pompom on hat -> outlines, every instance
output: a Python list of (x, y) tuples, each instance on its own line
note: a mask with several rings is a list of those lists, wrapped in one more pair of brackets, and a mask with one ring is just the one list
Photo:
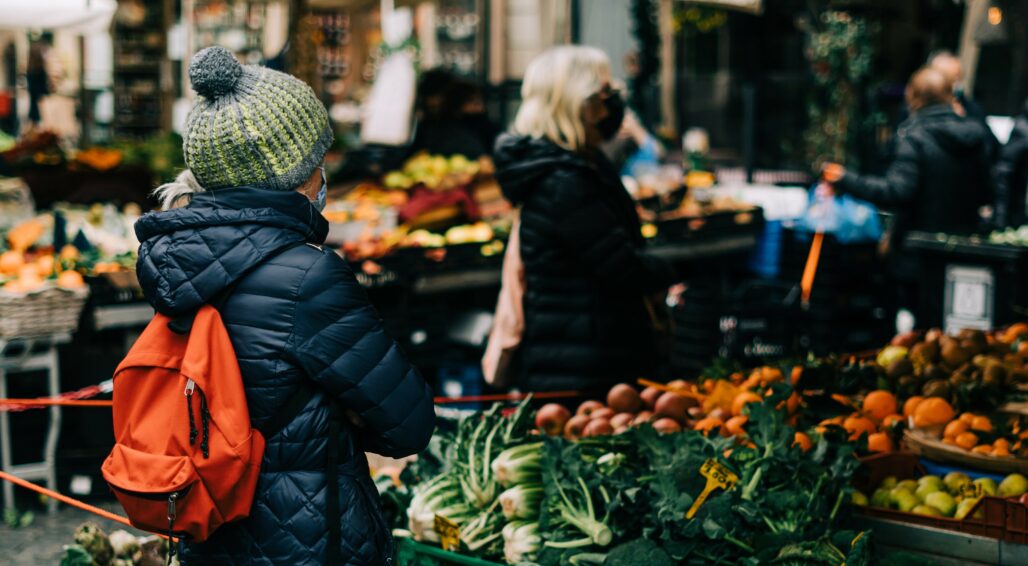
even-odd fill
[(294, 190), (305, 182), (321, 163), (334, 138), (325, 107), (310, 87), (295, 77), (260, 66), (241, 65), (230, 51), (221, 47), (209, 47), (197, 53), (191, 60), (189, 74), (193, 89), (200, 95), (188, 115), (183, 147), (186, 164), (200, 184), (207, 190), (243, 186), (272, 190)]

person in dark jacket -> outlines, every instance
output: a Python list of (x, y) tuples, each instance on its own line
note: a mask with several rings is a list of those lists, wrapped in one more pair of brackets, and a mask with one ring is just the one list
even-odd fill
[(525, 275), (524, 313), (525, 327), (518, 353), (521, 370), (520, 385), (532, 391), (571, 389), (593, 391), (609, 387), (614, 381), (633, 380), (646, 372), (655, 361), (653, 329), (645, 301), (648, 294), (665, 290), (675, 281), (674, 271), (666, 262), (644, 255), (639, 221), (634, 204), (622, 185), (618, 173), (598, 149), (602, 142), (616, 134), (622, 120), (623, 102), (609, 87), (609, 62), (602, 52), (591, 47), (561, 46), (542, 54), (528, 66), (522, 89), (522, 103), (511, 132), (499, 138), (494, 153), (498, 180), (506, 197), (520, 209), (521, 254)]
[(894, 220), (887, 243), (890, 269), (898, 296), (897, 305), (910, 309), (916, 315), (925, 309), (920, 304), (919, 282), (922, 275), (918, 262), (902, 249), (905, 236), (911, 230), (952, 233), (967, 233), (979, 230), (981, 222), (979, 208), (992, 202), (992, 187), (985, 128), (978, 121), (960, 116), (953, 109), (952, 91), (947, 78), (934, 69), (924, 68), (914, 74), (907, 85), (906, 100), (913, 115), (897, 130), (896, 155), (883, 176), (864, 175), (844, 169), (841, 165), (830, 163), (824, 166), (823, 177), (837, 193), (846, 193), (894, 213)]
[(1028, 223), (1026, 212), (1026, 192), (1028, 192), (1028, 100), (1026, 100), (1023, 113), (1017, 118), (1009, 139), (1002, 149), (994, 173), (996, 193), (996, 225), (1001, 226), (1010, 226), (1017, 227)]
[[(253, 426), (266, 424), (306, 382), (317, 391), (293, 420), (268, 440), (251, 512), (247, 519), (224, 525), (203, 543), (183, 543), (184, 564), (279, 565), (318, 564), (379, 565), (392, 563), (391, 532), (380, 513), (377, 492), (369, 476), (365, 450), (397, 458), (417, 453), (427, 445), (434, 428), (433, 394), (390, 337), (346, 263), (334, 253), (321, 247), (329, 227), (323, 216), (325, 185), (321, 162), (333, 138), (326, 111), (309, 87), (291, 76), (261, 67), (241, 66), (227, 49), (209, 48), (195, 55), (189, 70), (193, 87), (200, 95), (188, 118), (183, 150), (189, 171), (178, 183), (163, 187), (159, 195), (166, 204), (189, 202), (186, 206), (143, 216), (135, 226), (140, 245), (137, 273), (147, 299), (158, 311), (174, 318), (216, 300), (239, 362)], [(339, 542), (332, 546), (327, 460), (335, 451)], [(348, 416), (337, 439), (328, 434), (333, 403)]]
[(901, 126), (897, 134), (896, 153), (884, 176), (864, 175), (843, 169), (839, 164), (825, 165), (825, 178), (837, 192), (848, 194), (894, 212), (897, 218), (893, 233), (894, 244), (909, 230), (934, 232), (965, 233), (978, 230), (980, 222), (979, 208), (991, 202), (992, 185), (987, 153), (985, 128), (976, 121), (957, 115), (952, 106), (952, 95), (945, 77), (933, 69), (925, 68), (914, 74), (906, 89), (907, 104), (912, 110), (912, 117)]
[(987, 115), (984, 109), (974, 100), (970, 97), (964, 87), (964, 78), (962, 64), (959, 58), (951, 52), (946, 50), (941, 50), (932, 53), (929, 57), (927, 63), (929, 67), (941, 73), (950, 83), (953, 93), (956, 111), (963, 116), (978, 122), (985, 128), (987, 153), (991, 162), (998, 158), (1000, 144), (986, 122)]

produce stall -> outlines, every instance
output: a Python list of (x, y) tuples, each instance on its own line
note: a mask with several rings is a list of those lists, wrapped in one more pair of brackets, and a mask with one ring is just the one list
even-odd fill
[[(540, 404), (531, 401), (443, 419), (429, 449), (402, 469), (379, 468), (376, 481), (397, 539), (402, 564), (664, 564), (755, 563), (852, 564), (971, 563), (1018, 564), (1028, 555), (1028, 477), (1028, 413), (1023, 402), (1028, 384), (1028, 324), (1016, 324), (996, 332), (966, 330), (951, 336), (937, 330), (900, 335), (876, 352), (775, 363), (746, 370), (725, 361), (692, 379), (615, 385), (604, 399)], [(925, 443), (937, 443), (946, 449), (927, 453)]]

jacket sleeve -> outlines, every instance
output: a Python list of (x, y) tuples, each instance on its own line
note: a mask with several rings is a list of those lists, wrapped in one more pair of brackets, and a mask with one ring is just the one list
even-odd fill
[(333, 253), (325, 253), (308, 271), (301, 284), (295, 313), (291, 347), (300, 364), (311, 377), (336, 398), (342, 407), (359, 415), (367, 425), (356, 431), (365, 450), (391, 457), (401, 457), (417, 453), (426, 447), (434, 431), (435, 419), (432, 391), (403, 355), (395, 342), (384, 332), (381, 320), (345, 262)]
[(856, 198), (868, 201), (882, 208), (898, 208), (916, 199), (920, 178), (918, 151), (912, 136), (906, 135), (897, 140), (896, 151), (893, 159), (884, 176), (863, 175), (853, 172), (848, 172), (834, 185), (837, 189)]
[(614, 212), (588, 191), (584, 185), (586, 181), (579, 175), (567, 172), (562, 172), (553, 175), (541, 189), (547, 193), (549, 198), (535, 209), (522, 210), (522, 214), (545, 214), (554, 230), (558, 244), (580, 259), (582, 264), (602, 287), (619, 292), (649, 293), (665, 289), (675, 282), (676, 274), (671, 265), (662, 259), (646, 255), (634, 245), (631, 236), (617, 219)]

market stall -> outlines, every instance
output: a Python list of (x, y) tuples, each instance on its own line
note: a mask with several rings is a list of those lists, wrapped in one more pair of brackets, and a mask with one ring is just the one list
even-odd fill
[(952, 337), (936, 331), (898, 336), (878, 352), (767, 365), (748, 370), (727, 367), (685, 380), (616, 385), (603, 400), (530, 403), (444, 418), (429, 450), (403, 468), (376, 469), (383, 504), (396, 530), (400, 563), (479, 564), (703, 564), (724, 561), (791, 562), (811, 564), (918, 563), (933, 559), (1016, 565), (1026, 556), (1025, 524), (1028, 458), (1028, 413), (1020, 402), (1028, 385), (1028, 325), (1018, 324), (996, 332), (964, 331)]

